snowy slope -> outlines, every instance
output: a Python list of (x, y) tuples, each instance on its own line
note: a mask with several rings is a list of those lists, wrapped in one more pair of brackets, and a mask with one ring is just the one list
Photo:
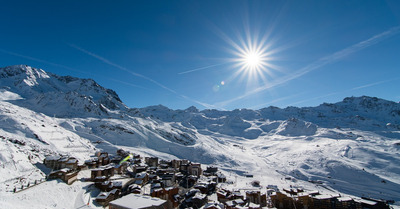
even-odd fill
[(26, 107), (30, 109), (50, 115), (55, 114), (62, 117), (77, 116), (106, 115), (111, 113), (116, 110), (126, 109), (126, 107), (121, 101), (116, 93), (112, 90), (103, 88), (91, 79), (80, 79), (68, 76), (59, 76), (46, 72), (42, 70), (23, 65), (17, 65), (0, 69), (0, 85), (1, 91), (8, 91), (18, 95), (24, 99), (13, 102), (18, 105)]
[[(0, 68), (0, 150), (0, 167), (0, 193), (7, 194), (7, 199), (0, 199), (0, 207), (7, 201), (16, 200), (6, 192), (19, 185), (42, 178), (45, 171), (41, 163), (46, 154), (69, 154), (76, 157), (82, 162), (99, 149), (115, 152), (119, 147), (145, 155), (154, 155), (169, 159), (184, 158), (197, 162), (216, 165), (224, 169), (231, 180), (239, 182), (233, 185), (241, 186), (257, 178), (263, 186), (274, 183), (280, 187), (295, 185), (327, 192), (396, 200), (400, 200), (400, 104), (372, 97), (354, 97), (346, 98), (341, 102), (305, 108), (290, 107), (283, 109), (271, 107), (258, 110), (240, 109), (230, 111), (208, 110), (200, 111), (194, 107), (183, 110), (172, 110), (161, 105), (142, 108), (127, 108), (114, 91), (102, 87), (90, 79), (81, 79), (65, 76), (58, 76), (26, 65)], [(37, 208), (52, 207), (57, 201), (50, 202)], [(244, 173), (250, 173), (254, 175), (253, 179), (244, 178)], [(28, 196), (31, 190), (26, 190)]]

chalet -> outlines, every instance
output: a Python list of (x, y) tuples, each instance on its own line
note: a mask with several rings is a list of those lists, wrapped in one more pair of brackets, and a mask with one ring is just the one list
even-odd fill
[(267, 205), (267, 201), (266, 194), (261, 194), (261, 192), (259, 191), (246, 191), (246, 198), (249, 202), (257, 204), (263, 207)]
[(194, 188), (199, 190), (202, 194), (204, 194), (208, 193), (208, 187), (206, 183), (198, 183), (194, 185)]
[(132, 171), (134, 174), (146, 171), (147, 170), (147, 166), (143, 165), (135, 165), (137, 164), (134, 165), (130, 168), (132, 168)]
[(313, 200), (310, 194), (308, 193), (307, 193), (301, 192), (303, 193), (298, 193), (297, 195), (297, 199), (296, 204), (302, 205), (305, 208), (313, 208), (314, 202), (313, 204)]
[(113, 191), (111, 190), (117, 189), (122, 190), (122, 182), (120, 181), (106, 181), (102, 182), (97, 182), (95, 183), (95, 187), (99, 189), (104, 192)]
[(236, 200), (231, 200), (226, 202), (225, 204), (227, 209), (233, 209), (239, 207), (244, 207), (246, 203), (246, 202), (241, 199), (234, 199)]
[(273, 206), (279, 209), (284, 209), (289, 208), (287, 209), (293, 208), (294, 204), (294, 200), (290, 197), (287, 196), (286, 193), (279, 192), (279, 191), (274, 193), (270, 196), (271, 200)]
[(160, 176), (161, 180), (162, 183), (164, 187), (169, 187), (174, 185), (176, 180), (175, 175), (175, 173), (164, 173), (164, 174)]
[(131, 208), (140, 209), (163, 209), (167, 208), (167, 201), (162, 199), (153, 197), (136, 194), (130, 194), (125, 196), (124, 196), (109, 203), (109, 209), (127, 209)]
[(148, 166), (153, 167), (158, 167), (158, 162), (159, 164), (158, 159), (159, 161), (158, 157), (146, 157), (145, 160), (145, 162)]
[(204, 175), (209, 176), (216, 175), (216, 174), (218, 171), (218, 167), (210, 166), (209, 165), (205, 171), (204, 170)]
[(121, 163), (123, 164), (118, 164), (113, 166), (114, 168), (114, 173), (117, 174), (124, 174), (126, 171), (128, 166), (127, 163)]
[(58, 169), (65, 168), (66, 168), (66, 164), (69, 160), (69, 157), (63, 156), (65, 157), (63, 157), (57, 161), (59, 167), (58, 168)]
[(115, 189), (109, 192), (101, 192), (95, 199), (97, 203), (105, 207), (106, 206), (112, 201), (118, 198), (121, 190)]
[(248, 202), (247, 209), (262, 209), (262, 207), (258, 204), (257, 204), (250, 202), (249, 204)]
[(179, 170), (180, 168), (181, 162), (183, 161), (179, 160), (174, 159), (174, 160), (171, 161), (171, 167)]
[(69, 168), (73, 170), (76, 170), (78, 167), (78, 161), (77, 159), (73, 157), (69, 157), (68, 161), (66, 162), (65, 163), (65, 168)]
[(197, 163), (191, 163), (190, 165), (189, 163), (188, 169), (188, 173), (189, 175), (193, 175), (199, 177), (201, 177), (199, 176), (203, 174), (202, 173), (201, 164)]
[(204, 205), (204, 209), (225, 209), (225, 206), (223, 204), (219, 203), (208, 203)]
[(382, 201), (369, 198), (363, 197), (360, 199), (361, 198), (356, 198), (355, 201), (357, 206), (360, 205), (361, 205), (361, 208), (380, 209), (388, 209), (390, 208), (387, 203), (386, 203)]
[(178, 207), (179, 203), (177, 196), (179, 192), (179, 188), (175, 187), (169, 187), (167, 188), (162, 188), (154, 189), (151, 194), (152, 197), (157, 197), (164, 200), (168, 200), (167, 201), (168, 208), (174, 208)]
[(135, 176), (135, 182), (134, 182), (135, 184), (143, 186), (144, 185), (148, 182), (149, 178), (147, 173), (145, 172), (140, 172), (142, 173), (137, 173)]
[(201, 179), (201, 180), (197, 182), (194, 186), (195, 189), (199, 189), (201, 193), (206, 194), (211, 194), (209, 193), (215, 191), (217, 184), (216, 182), (209, 179)]
[(44, 160), (44, 165), (49, 168), (51, 168), (56, 170), (60, 169), (58, 167), (58, 160), (62, 158), (61, 157), (56, 155), (51, 155), (53, 156), (47, 156)]
[(199, 192), (197, 193), (191, 198), (192, 206), (194, 208), (200, 208), (207, 203), (208, 199), (206, 194), (202, 194)]
[(337, 199), (336, 208), (340, 209), (355, 208), (360, 208), (361, 206), (361, 204), (353, 200), (352, 198), (348, 197), (338, 197)]
[(312, 198), (314, 203), (314, 207), (317, 208), (335, 208), (335, 200), (337, 196), (328, 195), (320, 194), (322, 195), (317, 195)]
[(187, 160), (180, 160), (179, 171), (183, 173), (184, 174), (188, 174), (188, 169), (190, 162)]
[(110, 177), (114, 175), (114, 167), (112, 166), (105, 166), (101, 167), (94, 169), (91, 170), (91, 179), (93, 180), (98, 179), (102, 179), (104, 178), (98, 178), (99, 177), (105, 177), (104, 179), (108, 179)]
[(128, 190), (127, 193), (140, 194), (141, 192), (142, 187), (140, 185), (134, 184), (132, 184), (128, 186)]
[(225, 183), (226, 181), (226, 176), (220, 172), (218, 172), (217, 174), (216, 172), (217, 179), (216, 179), (218, 183)]
[(62, 180), (68, 184), (70, 185), (71, 184), (75, 181), (77, 180), (78, 171), (73, 171), (73, 170), (69, 168), (62, 168), (64, 169), (54, 171), (49, 174), (48, 179), (56, 179), (58, 178)]
[(100, 164), (97, 157), (92, 157), (94, 158), (85, 161), (85, 163), (88, 167), (89, 169), (96, 168), (100, 165)]
[(62, 157), (55, 155), (53, 156), (47, 156), (44, 160), (44, 164), (48, 167), (54, 170), (57, 170), (65, 168), (69, 168), (73, 170), (76, 170), (78, 167), (78, 160), (75, 158), (66, 156)]
[(110, 157), (109, 157), (107, 152), (99, 152), (101, 153), (97, 153), (98, 160), (100, 165), (105, 166), (103, 165), (108, 165), (111, 161)]

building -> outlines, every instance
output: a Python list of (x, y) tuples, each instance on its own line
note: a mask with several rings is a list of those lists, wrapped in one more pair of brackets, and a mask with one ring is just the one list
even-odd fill
[(190, 165), (189, 163), (188, 169), (188, 173), (189, 175), (193, 175), (199, 177), (201, 177), (199, 176), (203, 174), (202, 173), (201, 164), (199, 163), (191, 163)]
[(249, 202), (257, 204), (261, 206), (262, 207), (266, 206), (267, 204), (266, 194), (261, 194), (261, 192), (259, 191), (246, 191), (246, 198)]
[(150, 167), (158, 167), (159, 161), (158, 157), (146, 157), (145, 160), (146, 164)]
[(78, 160), (74, 157), (70, 157), (66, 156), (62, 157), (55, 155), (51, 156), (47, 156), (44, 160), (44, 164), (45, 166), (54, 170), (60, 170), (58, 169), (68, 168), (74, 170), (76, 170), (78, 167)]
[(78, 171), (73, 171), (73, 170), (69, 168), (65, 168), (58, 170), (54, 171), (49, 174), (48, 179), (60, 179), (64, 181), (65, 182), (70, 185), (71, 184), (77, 180)]
[(114, 167), (112, 166), (103, 166), (105, 167), (101, 167), (94, 169), (91, 170), (91, 180), (96, 181), (94, 180), (99, 179), (99, 177), (106, 179), (114, 175)]
[(44, 165), (49, 168), (51, 168), (57, 170), (58, 168), (58, 160), (62, 158), (61, 157), (56, 155), (51, 155), (53, 156), (47, 156), (44, 160)]
[(130, 194), (123, 197), (110, 202), (109, 205), (109, 209), (163, 209), (167, 208), (167, 201), (162, 199), (153, 197), (136, 194)]
[(95, 183), (95, 187), (101, 190), (102, 191), (111, 191), (115, 189), (123, 190), (122, 189), (122, 182), (120, 181), (106, 181), (102, 182), (97, 182)]
[(115, 189), (109, 192), (103, 192), (98, 195), (95, 200), (96, 200), (97, 203), (103, 206), (107, 206), (110, 202), (118, 198), (121, 190)]
[(178, 207), (179, 203), (177, 196), (179, 192), (179, 188), (177, 187), (169, 187), (167, 188), (162, 188), (154, 189), (151, 194), (152, 197), (157, 197), (164, 200), (167, 200), (167, 204), (169, 209), (175, 208)]

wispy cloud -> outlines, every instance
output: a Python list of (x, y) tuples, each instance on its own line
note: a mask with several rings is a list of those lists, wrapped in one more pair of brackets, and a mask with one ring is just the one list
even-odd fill
[(215, 65), (210, 65), (203, 67), (201, 67), (190, 70), (178, 73), (179, 74), (185, 74), (194, 72), (207, 69), (212, 68), (218, 66), (224, 65), (230, 63), (228, 62), (223, 62), (225, 63), (213, 64)]
[(274, 88), (275, 87), (286, 83), (290, 81), (300, 77), (310, 72), (320, 68), (328, 64), (330, 64), (359, 51), (366, 48), (376, 44), (390, 37), (399, 33), (400, 31), (400, 26), (395, 26), (397, 27), (393, 27), (386, 31), (376, 35), (368, 39), (348, 47), (342, 50), (336, 52), (330, 55), (323, 57), (316, 61), (304, 67), (289, 75), (285, 76), (270, 83), (267, 83), (263, 86), (259, 87), (247, 92), (244, 94), (229, 100), (224, 101), (214, 104), (218, 107), (223, 107), (233, 102), (241, 100), (251, 95), (253, 95), (265, 90)]
[(270, 101), (269, 102), (260, 104), (250, 107), (250, 109), (255, 109), (265, 107), (268, 105), (269, 105), (279, 102), (297, 97), (306, 93), (304, 91), (303, 93), (291, 95), (283, 97), (278, 98)]
[(211, 107), (215, 107), (212, 105), (194, 100), (184, 95), (180, 94), (174, 90), (158, 82), (153, 79), (138, 73), (134, 72), (133, 72), (127, 68), (112, 62), (109, 60), (96, 54), (76, 45), (72, 44), (67, 44), (70, 46), (86, 54), (95, 58), (104, 63), (109, 65), (138, 77), (146, 80), (151, 82), (164, 89), (180, 97), (185, 99), (196, 103), (207, 108)]
[(380, 81), (364, 85), (356, 87), (341, 91), (335, 92), (333, 92), (315, 97), (299, 101), (290, 104), (287, 106), (291, 106), (307, 102), (324, 98), (335, 95), (340, 94), (346, 93), (357, 90), (370, 87), (375, 86), (393, 81), (398, 80), (400, 79), (400, 77), (399, 77), (391, 79)]
[(63, 68), (68, 70), (86, 74), (88, 73), (83, 72), (67, 66), (51, 62), (44, 60), (29, 56), (24, 55), (9, 51), (2, 49), (0, 49), (0, 52), (15, 56), (30, 60), (37, 62), (43, 63), (49, 65), (51, 65), (57, 67)]
[(360, 86), (350, 89), (352, 90), (356, 90), (370, 87), (385, 83), (400, 79), (400, 77), (396, 77), (398, 78), (395, 78), (387, 80), (376, 82)]
[[(24, 55), (9, 51), (1, 49), (0, 48), (0, 52), (1, 52), (15, 56), (30, 60), (42, 63), (49, 65), (66, 69), (72, 71), (77, 72), (88, 75), (89, 76), (93, 76), (93, 74), (75, 69), (67, 66), (51, 62), (40, 59), (33, 57)], [(102, 77), (107, 80), (111, 80), (112, 81), (121, 83), (127, 85), (139, 88), (146, 89), (145, 87), (140, 86), (125, 82), (115, 79), (99, 75), (97, 75), (95, 76)]]

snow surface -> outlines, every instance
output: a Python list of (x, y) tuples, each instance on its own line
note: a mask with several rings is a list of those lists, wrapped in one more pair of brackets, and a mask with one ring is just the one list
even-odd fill
[[(223, 186), (236, 189), (251, 188), (251, 181), (259, 180), (263, 189), (268, 185), (276, 185), (280, 188), (298, 186), (310, 190), (318, 190), (324, 193), (371, 197), (400, 201), (400, 104), (372, 97), (349, 97), (338, 103), (305, 108), (290, 107), (283, 109), (272, 107), (257, 110), (239, 109), (231, 111), (207, 110), (200, 111), (193, 107), (183, 110), (172, 110), (161, 105), (142, 108), (127, 108), (113, 91), (102, 87), (90, 79), (80, 79), (66, 76), (62, 77), (24, 65), (0, 68), (0, 168), (0, 208), (18, 207), (25, 208), (29, 206), (36, 208), (75, 208), (89, 200), (90, 195), (86, 193), (87, 183), (78, 181), (69, 186), (59, 181), (48, 181), (14, 194), (12, 190), (41, 179), (49, 172), (42, 164), (45, 156), (59, 154), (74, 156), (82, 163), (98, 150), (104, 150), (113, 153), (120, 148), (148, 156), (156, 156), (166, 159), (182, 158), (221, 168), (231, 183)], [(254, 178), (247, 178), (244, 174), (252, 174)]]

